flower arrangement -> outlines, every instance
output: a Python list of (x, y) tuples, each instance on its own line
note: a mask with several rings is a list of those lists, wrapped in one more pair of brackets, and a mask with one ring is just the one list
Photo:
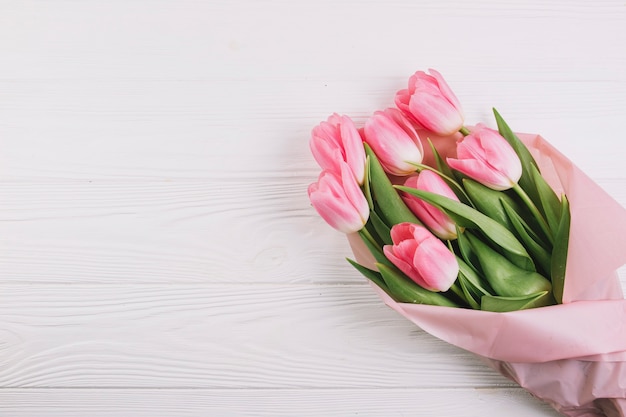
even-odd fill
[[(329, 225), (348, 235), (356, 260), (347, 260), (372, 283), (388, 305), (429, 333), (483, 357), (492, 366), (568, 416), (626, 416), (626, 334), (614, 332), (626, 323), (626, 304), (614, 270), (626, 262), (626, 248), (622, 237), (626, 231), (626, 214), (623, 208), (538, 135), (516, 135), (495, 109), (496, 131), (481, 123), (466, 127), (461, 104), (439, 72), (432, 70), (411, 75), (407, 88), (395, 93), (396, 107), (374, 112), (361, 129), (348, 117), (334, 114), (313, 129), (310, 144), (312, 154), (322, 169), (318, 181), (309, 186), (308, 193), (313, 207)], [(610, 218), (613, 233), (599, 237), (598, 230), (603, 218)]]

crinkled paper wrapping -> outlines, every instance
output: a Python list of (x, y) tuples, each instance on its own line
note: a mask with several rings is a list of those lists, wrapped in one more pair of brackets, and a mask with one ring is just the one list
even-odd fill
[[(520, 134), (520, 138), (535, 157), (545, 178), (559, 195), (565, 191), (570, 202), (571, 220), (568, 258), (563, 299), (565, 304), (513, 312), (498, 313), (456, 308), (398, 303), (377, 287), (377, 291), (386, 304), (427, 332), (440, 339), (481, 356), (491, 366), (539, 398), (549, 403), (563, 415), (574, 417), (590, 416), (626, 417), (626, 305), (616, 271), (626, 262), (626, 210), (564, 156), (538, 135)], [(358, 234), (349, 237), (357, 261), (372, 266), (371, 256), (358, 240)], [(449, 143), (455, 143), (449, 137), (447, 142), (434, 140), (441, 153), (452, 152)]]

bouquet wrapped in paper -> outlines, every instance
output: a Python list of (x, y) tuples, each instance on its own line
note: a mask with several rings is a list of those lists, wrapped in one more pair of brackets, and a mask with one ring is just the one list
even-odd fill
[(431, 69), (430, 74), (418, 72), (410, 78), (408, 88), (395, 94), (396, 107), (375, 112), (359, 130), (348, 116), (334, 115), (314, 128), (310, 144), (313, 155), (323, 169), (318, 180), (308, 190), (312, 205), (331, 226), (348, 235), (356, 260), (349, 260), (374, 286), (386, 304), (430, 334), (484, 358), (488, 364), (567, 416), (626, 416), (626, 304), (616, 272), (626, 261), (626, 210), (539, 135), (516, 135), (495, 110), (498, 131), (482, 125), (465, 126), (460, 103), (439, 73)]

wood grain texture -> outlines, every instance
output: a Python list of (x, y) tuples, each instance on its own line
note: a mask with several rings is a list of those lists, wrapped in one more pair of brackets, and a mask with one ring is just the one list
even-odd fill
[[(31, 389), (25, 390), (5, 389), (0, 391), (0, 412), (5, 417), (24, 417), (36, 415), (44, 415), (54, 417), (114, 417), (150, 417), (154, 416), (201, 417), (216, 415), (227, 417), (325, 416), (330, 417), (354, 416), (377, 417), (382, 415), (390, 417), (437, 415), (470, 415), (474, 416), (493, 415), (504, 415), (512, 417), (538, 416), (555, 417), (560, 415), (521, 389), (508, 388), (494, 389), (458, 389), (453, 391), (434, 389), (400, 389), (334, 389), (250, 390), (205, 390), (201, 389), (161, 390), (114, 389), (98, 390), (83, 389), (55, 390)], [(472, 405), (470, 414), (467, 410), (468, 403)]]
[[(611, 177), (626, 151), (625, 141), (607, 139), (615, 152), (587, 143), (590, 139), (620, 131), (625, 116), (626, 33), (623, 28), (626, 12), (619, 1), (607, 1), (592, 9), (581, 2), (510, 2), (480, 1), (464, 6), (458, 1), (393, 2), (390, 7), (380, 7), (377, 2), (300, 2), (288, 8), (283, 1), (245, 2), (157, 1), (144, 8), (143, 0), (110, 3), (105, 1), (7, 2), (0, 19), (0, 54), (9, 58), (0, 68), (3, 120), (0, 135), (3, 140), (0, 167), (2, 178), (60, 177), (85, 179), (198, 177), (217, 172), (238, 172), (251, 176), (264, 169), (283, 168), (292, 173), (313, 166), (305, 145), (311, 127), (334, 111), (350, 114), (361, 120), (378, 108), (393, 105), (393, 92), (405, 86), (408, 75), (425, 66), (435, 66), (445, 74), (466, 108), (468, 122), (491, 121), (490, 107), (498, 107), (516, 130), (541, 133), (594, 177)], [(431, 47), (421, 39), (435, 39), (437, 47)], [(461, 37), (455, 29), (468, 27)]]
[[(307, 201), (305, 178), (285, 176), (276, 178), (151, 181), (81, 181), (51, 180), (47, 182), (18, 181), (0, 183), (0, 274), (4, 283), (44, 282), (63, 283), (324, 283), (330, 284), (362, 283), (364, 279), (343, 259), (352, 254), (344, 237), (327, 226)], [(597, 183), (626, 207), (626, 179), (602, 179)]]
[[(105, 285), (24, 285), (0, 287), (1, 354), (0, 387), (128, 387), (281, 388), (436, 387), (492, 387), (513, 385), (472, 356), (421, 331), (383, 305), (369, 286), (350, 286), (204, 285)], [(446, 361), (434, 361), (446, 352)], [(427, 380), (420, 376), (431, 372)]]
[(351, 115), (360, 126), (373, 111), (393, 105), (393, 95), (416, 69), (440, 69), (464, 105), (467, 123), (492, 122), (491, 107), (496, 107), (516, 131), (540, 133), (626, 207), (626, 176), (622, 167), (626, 146), (621, 134), (626, 116), (626, 12), (623, 1), (507, 0), (393, 0), (383, 3), (372, 0), (207, 0), (0, 0), (0, 375), (0, 416), (347, 416), (358, 415), (553, 416), (557, 414), (466, 353), (433, 338), (388, 309), (343, 258), (351, 253), (343, 236), (327, 227), (307, 202), (306, 188), (319, 174), (307, 146), (311, 128), (334, 112)]
[[(332, 81), (324, 77), (259, 80), (252, 78), (227, 80), (204, 78), (189, 80), (74, 80), (4, 80), (0, 77), (3, 99), (0, 105), (5, 122), (0, 127), (0, 174), (4, 180), (33, 180), (62, 179), (92, 181), (97, 180), (153, 180), (253, 178), (272, 179), (290, 177), (314, 181), (318, 169), (310, 155), (308, 143), (310, 129), (333, 112), (350, 114), (360, 126), (375, 109), (392, 106), (394, 92), (405, 87), (408, 71), (393, 78), (362, 75)], [(620, 178), (620, 155), (626, 154), (626, 142), (613, 139), (603, 132), (618, 132), (626, 115), (626, 78), (594, 82), (555, 80), (553, 74), (536, 81), (518, 80), (495, 81), (478, 69), (469, 68), (464, 76), (450, 77), (450, 82), (468, 110), (467, 119), (470, 124), (481, 122), (494, 125), (491, 108), (496, 106), (516, 131), (541, 134), (594, 178)], [(603, 143), (610, 143), (613, 152), (607, 152)]]

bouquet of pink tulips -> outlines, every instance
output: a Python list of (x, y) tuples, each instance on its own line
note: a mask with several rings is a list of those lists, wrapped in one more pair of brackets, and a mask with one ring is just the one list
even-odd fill
[[(615, 332), (626, 324), (626, 305), (615, 270), (626, 262), (626, 248), (622, 237), (626, 232), (626, 211), (540, 136), (515, 134), (495, 110), (497, 131), (482, 124), (465, 126), (460, 103), (439, 73), (430, 69), (430, 74), (418, 71), (409, 80), (408, 88), (396, 93), (395, 107), (375, 112), (359, 130), (348, 116), (334, 115), (313, 129), (310, 148), (322, 171), (317, 182), (309, 186), (308, 193), (313, 207), (332, 227), (348, 235), (357, 261), (348, 261), (375, 285), (385, 303), (432, 335), (484, 357), (489, 364), (567, 416), (626, 416), (626, 332)], [(610, 226), (612, 233), (598, 233)]]

